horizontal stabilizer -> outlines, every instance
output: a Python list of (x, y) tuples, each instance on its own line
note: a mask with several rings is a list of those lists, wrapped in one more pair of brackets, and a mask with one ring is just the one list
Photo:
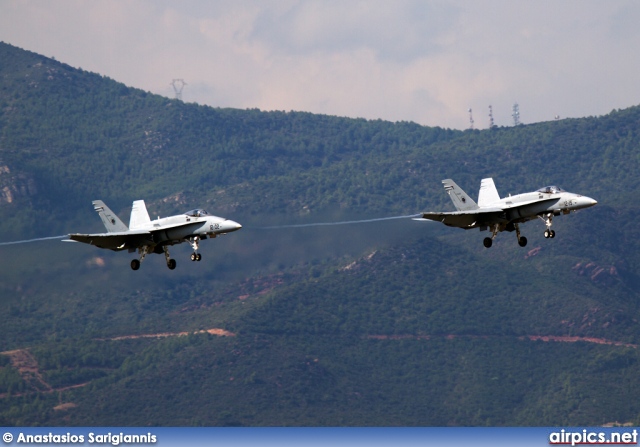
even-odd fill
[(69, 239), (73, 241), (80, 242), (96, 246), (101, 248), (105, 248), (113, 250), (120, 250), (131, 247), (136, 248), (143, 244), (148, 244), (151, 239), (151, 235), (148, 231), (139, 230), (135, 231), (129, 231), (114, 233), (86, 234), (70, 234)]

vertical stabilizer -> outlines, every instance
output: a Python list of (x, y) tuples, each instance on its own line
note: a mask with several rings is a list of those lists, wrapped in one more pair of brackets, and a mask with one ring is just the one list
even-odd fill
[(454, 205), (458, 211), (467, 211), (474, 210), (479, 208), (475, 201), (468, 196), (453, 180), (449, 179), (442, 180), (445, 190), (449, 195)]
[(479, 193), (478, 202), (479, 207), (486, 207), (492, 204), (496, 203), (500, 201), (500, 197), (492, 178), (486, 178), (482, 179)]
[(96, 200), (91, 203), (93, 204), (108, 232), (126, 232), (128, 229), (126, 225), (120, 220), (116, 214), (111, 211), (101, 200)]
[(129, 226), (130, 230), (135, 230), (139, 229), (146, 228), (151, 221), (148, 213), (146, 207), (144, 200), (138, 200), (133, 202), (132, 207)]

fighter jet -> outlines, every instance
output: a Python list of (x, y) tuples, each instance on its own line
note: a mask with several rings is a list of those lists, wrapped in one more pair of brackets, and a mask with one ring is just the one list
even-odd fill
[(568, 192), (556, 186), (547, 186), (535, 191), (506, 197), (501, 199), (492, 178), (486, 178), (481, 181), (478, 202), (473, 201), (452, 179), (446, 179), (442, 181), (445, 190), (450, 196), (457, 211), (451, 212), (430, 212), (422, 213), (422, 217), (413, 220), (431, 220), (441, 222), (448, 226), (466, 229), (478, 228), (482, 231), (490, 230), (493, 236), (484, 238), (484, 246), (488, 248), (492, 246), (493, 241), (499, 232), (506, 231), (511, 232), (515, 230), (519, 245), (523, 247), (527, 245), (527, 240), (520, 232), (519, 224), (538, 218), (544, 222), (546, 226), (544, 238), (555, 238), (555, 231), (551, 229), (554, 217), (574, 211), (596, 205), (597, 201), (588, 197)]
[(147, 254), (152, 253), (160, 254), (164, 253), (168, 268), (173, 270), (176, 266), (176, 261), (170, 257), (168, 247), (183, 242), (188, 242), (194, 250), (191, 256), (191, 261), (201, 261), (201, 255), (198, 251), (200, 241), (208, 238), (213, 238), (243, 228), (240, 224), (231, 220), (210, 215), (204, 209), (195, 209), (182, 214), (158, 219), (151, 221), (144, 200), (133, 201), (129, 228), (101, 200), (94, 200), (92, 204), (103, 222), (108, 232), (95, 234), (70, 234), (67, 242), (77, 241), (116, 251), (127, 250), (130, 254), (138, 250), (139, 258), (131, 260), (131, 269), (137, 270)]

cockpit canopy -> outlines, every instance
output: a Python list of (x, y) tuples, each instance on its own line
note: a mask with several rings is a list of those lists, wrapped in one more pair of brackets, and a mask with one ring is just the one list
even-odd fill
[(552, 194), (558, 193), (561, 192), (565, 192), (565, 190), (559, 187), (555, 186), (547, 186), (538, 190), (537, 192)]
[(185, 215), (193, 217), (198, 217), (207, 216), (208, 214), (206, 210), (202, 209), (195, 209), (185, 213)]

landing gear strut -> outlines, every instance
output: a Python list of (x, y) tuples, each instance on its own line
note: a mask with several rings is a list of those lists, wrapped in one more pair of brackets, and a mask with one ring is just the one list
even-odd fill
[(555, 231), (551, 229), (553, 222), (552, 223), (553, 214), (548, 214), (544, 216), (546, 217), (539, 216), (539, 217), (545, 224), (547, 228), (546, 229), (544, 233), (544, 237), (547, 238), (554, 238), (555, 236)]
[(527, 238), (523, 236), (521, 236), (519, 228), (519, 226), (516, 222), (516, 224), (514, 224), (516, 232), (518, 243), (521, 247), (525, 247), (527, 244)]
[(141, 263), (144, 259), (145, 257), (148, 253), (148, 246), (143, 246), (138, 249), (139, 255), (140, 253), (140, 258), (138, 259), (134, 259), (132, 260), (130, 265), (131, 265), (132, 270), (138, 270), (140, 267)]
[(187, 240), (195, 252), (191, 254), (191, 261), (200, 261), (201, 259), (201, 254), (197, 253), (198, 247), (199, 249), (199, 244), (200, 238), (196, 236)]
[(168, 268), (172, 270), (176, 268), (176, 262), (175, 260), (170, 258), (169, 250), (167, 246), (164, 246), (163, 249), (165, 256), (166, 261)]
[[(500, 230), (499, 224), (495, 224), (491, 226), (492, 233), (492, 237), (486, 237), (483, 241), (483, 245), (487, 248), (491, 248), (493, 240), (497, 235)], [(518, 223), (514, 223), (514, 228), (516, 232), (518, 243), (521, 247), (525, 247), (527, 244), (527, 238), (521, 235)], [(514, 231), (512, 230), (508, 228), (508, 231)]]
[(490, 248), (492, 245), (493, 240), (497, 235), (499, 231), (499, 227), (497, 223), (491, 226), (492, 235), (493, 236), (484, 238), (483, 243), (483, 244), (486, 248)]

